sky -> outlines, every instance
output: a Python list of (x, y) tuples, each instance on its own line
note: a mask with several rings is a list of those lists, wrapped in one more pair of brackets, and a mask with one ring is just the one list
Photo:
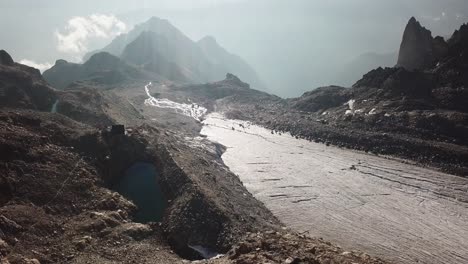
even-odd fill
[(8, 51), (15, 59), (44, 70), (54, 64), (55, 60), (62, 59), (79, 62), (84, 53), (104, 46), (117, 35), (129, 30), (137, 23), (143, 22), (154, 16), (166, 19), (195, 41), (207, 35), (215, 37), (220, 45), (243, 58), (254, 68), (272, 93), (285, 97), (299, 96), (304, 92), (323, 85), (341, 84), (337, 73), (346, 71), (346, 66), (364, 53), (397, 54), (405, 25), (412, 15), (436, 35), (449, 36), (463, 23), (468, 23), (468, 1), (464, 0), (329, 0), (325, 1), (313, 0), (137, 0), (133, 1), (115, 0), (90, 0), (74, 1), (52, 0), (0, 0), (0, 48)]

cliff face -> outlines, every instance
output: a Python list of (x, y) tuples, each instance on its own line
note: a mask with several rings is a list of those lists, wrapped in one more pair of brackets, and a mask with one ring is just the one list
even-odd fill
[(402, 67), (408, 70), (421, 70), (430, 67), (436, 60), (445, 56), (448, 49), (447, 44), (442, 37), (433, 38), (431, 31), (425, 28), (413, 17), (409, 21), (405, 29), (402, 41), (400, 48), (397, 66)]

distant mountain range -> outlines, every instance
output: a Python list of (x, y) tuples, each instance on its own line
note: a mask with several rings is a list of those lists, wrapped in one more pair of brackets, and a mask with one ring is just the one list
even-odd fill
[(199, 41), (195, 42), (186, 36), (179, 30), (166, 20), (153, 17), (146, 22), (135, 26), (130, 32), (118, 36), (109, 44), (102, 49), (90, 52), (84, 56), (83, 61), (87, 61), (95, 54), (102, 52), (106, 52), (120, 58), (125, 62), (129, 64), (159, 75), (164, 78), (174, 81), (189, 83), (201, 83), (219, 80), (223, 79), (226, 73), (232, 73), (251, 84), (252, 87), (259, 89), (264, 89), (265, 87), (255, 71), (244, 61), (238, 56), (230, 53), (220, 46), (213, 37), (206, 37)]
[[(167, 80), (184, 84), (204, 83), (222, 80), (227, 73), (231, 73), (248, 83), (255, 89), (266, 91), (267, 89), (253, 68), (240, 57), (229, 52), (218, 44), (214, 37), (207, 36), (196, 42), (190, 39), (168, 21), (153, 16), (146, 22), (136, 25), (132, 30), (113, 39), (111, 43), (101, 49), (87, 53), (83, 58), (84, 64), (69, 63), (60, 59), (51, 69), (44, 72), (44, 78), (55, 87), (63, 89), (76, 81), (98, 84), (110, 85), (127, 80), (140, 79)], [(381, 54), (369, 52), (361, 55), (337, 68), (330, 83), (346, 87), (350, 87), (366, 73), (370, 70), (379, 67), (393, 67), (396, 63), (398, 57), (396, 53)]]

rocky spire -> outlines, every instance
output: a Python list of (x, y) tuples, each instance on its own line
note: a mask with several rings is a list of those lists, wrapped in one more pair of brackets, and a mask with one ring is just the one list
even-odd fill
[(413, 16), (409, 21), (405, 29), (402, 41), (400, 48), (398, 61), (397, 66), (405, 68), (409, 70), (423, 69), (429, 66), (434, 62), (433, 45), (434, 40), (430, 31), (424, 28)]

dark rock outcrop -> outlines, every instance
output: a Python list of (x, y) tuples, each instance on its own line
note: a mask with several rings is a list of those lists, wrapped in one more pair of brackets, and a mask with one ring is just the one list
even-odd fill
[(348, 89), (342, 87), (334, 86), (324, 87), (318, 88), (312, 91), (304, 93), (301, 97), (292, 100), (292, 106), (300, 111), (313, 112), (340, 106), (350, 99), (350, 94)]
[(446, 51), (445, 46), (445, 41), (441, 38), (433, 39), (431, 32), (420, 24), (413, 16), (409, 21), (405, 29), (402, 41), (400, 48), (397, 66), (403, 67), (409, 70), (425, 69), (433, 64), (437, 57), (443, 56)]
[[(396, 101), (401, 109), (414, 109), (423, 108), (442, 109), (468, 112), (468, 107), (466, 103), (468, 99), (468, 75), (464, 73), (468, 72), (468, 25), (462, 25), (447, 42), (441, 37), (432, 38), (430, 32), (419, 24), (413, 17), (406, 27), (400, 52), (399, 66), (404, 68), (379, 68), (371, 71), (354, 85), (355, 92), (371, 95), (369, 88), (381, 89), (381, 91), (372, 95), (377, 100), (386, 100), (399, 97), (406, 100)], [(408, 98), (417, 99), (419, 103), (408, 108), (409, 104)]]
[(54, 89), (49, 86), (42, 78), (38, 70), (27, 66), (16, 63), (14, 63), (10, 56), (3, 50), (0, 54), (2, 63), (0, 65), (0, 107), (32, 109), (42, 111), (49, 111), (57, 97)]
[(379, 67), (379, 68), (372, 70), (366, 74), (352, 86), (355, 87), (367, 87), (372, 88), (381, 87), (384, 81), (388, 78), (398, 70), (397, 68), (383, 68)]
[(431, 74), (420, 72), (415, 72), (409, 71), (403, 68), (378, 68), (368, 73), (352, 87), (355, 88), (354, 94), (358, 93), (364, 89), (357, 89), (360, 88), (371, 88), (381, 89), (384, 93), (379, 95), (381, 100), (392, 98), (399, 96), (406, 96), (422, 98), (429, 98), (431, 91), (434, 86), (432, 76)]
[(449, 46), (443, 37), (439, 36), (438, 36), (433, 39), (432, 46), (434, 59), (437, 61), (441, 60), (443, 58), (448, 55), (449, 47)]
[(398, 60), (397, 65), (410, 69), (420, 68), (422, 66), (426, 63), (428, 54), (430, 51), (430, 44), (432, 40), (432, 36), (430, 31), (421, 26), (419, 22), (413, 17), (409, 21), (405, 29), (402, 41), (400, 47), (399, 56)]
[(449, 54), (454, 55), (463, 51), (466, 51), (468, 48), (468, 24), (463, 24), (460, 28), (460, 29), (455, 31), (451, 38), (448, 40), (448, 44), (451, 50)]
[(456, 89), (467, 89), (468, 87), (468, 66), (468, 24), (463, 24), (460, 29), (455, 31), (452, 37), (448, 41), (448, 55), (441, 59), (439, 64), (431, 70), (436, 76), (437, 86), (444, 87), (450, 87)]
[(55, 65), (51, 68), (43, 72), (43, 76), (47, 81), (49, 83), (54, 87), (58, 89), (64, 89), (73, 82), (82, 78), (83, 72), (79, 64), (75, 63), (69, 63), (68, 61), (60, 59), (56, 61)]
[(4, 65), (11, 66), (15, 63), (14, 62), (11, 56), (4, 50), (0, 50), (0, 65)]

